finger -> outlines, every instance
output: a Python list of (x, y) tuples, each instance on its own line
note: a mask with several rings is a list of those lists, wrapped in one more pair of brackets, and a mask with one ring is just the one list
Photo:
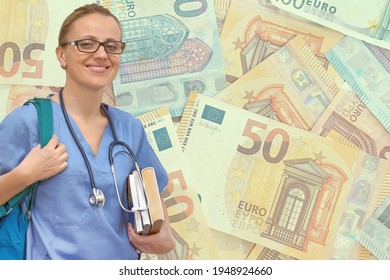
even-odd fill
[(61, 155), (61, 160), (67, 161), (69, 157), (68, 153), (66, 152)]
[(59, 172), (63, 171), (64, 170), (68, 167), (68, 163), (69, 162), (65, 161), (59, 166)]
[(53, 134), (53, 135), (49, 141), (46, 146), (50, 148), (56, 148), (58, 144), (58, 140), (57, 136)]
[(41, 145), (39, 144), (37, 145), (31, 149), (31, 153), (33, 151), (40, 150), (41, 149)]
[(127, 227), (129, 238), (132, 237), (132, 239), (135, 234), (135, 232), (133, 228), (131, 223), (129, 223), (128, 222)]
[(66, 151), (66, 146), (64, 144), (60, 143), (59, 142), (56, 148), (55, 148), (59, 154), (64, 154)]
[(140, 238), (141, 236), (135, 232), (135, 231), (131, 223), (128, 223), (127, 228), (128, 229), (129, 241), (132, 243), (138, 243), (140, 242)]

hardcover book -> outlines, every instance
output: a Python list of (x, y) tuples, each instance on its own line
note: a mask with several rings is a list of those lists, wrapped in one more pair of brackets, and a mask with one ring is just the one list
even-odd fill
[(130, 208), (134, 210), (134, 226), (137, 233), (143, 235), (153, 234), (159, 232), (164, 221), (164, 215), (156, 178), (154, 168), (150, 167), (142, 169), (141, 174), (135, 169), (132, 174), (129, 175), (128, 186), (128, 199)]

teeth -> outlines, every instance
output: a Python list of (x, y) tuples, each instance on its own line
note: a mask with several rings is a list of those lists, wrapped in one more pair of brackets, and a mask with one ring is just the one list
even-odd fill
[(88, 67), (95, 71), (103, 71), (107, 69), (107, 67), (97, 66), (90, 66)]

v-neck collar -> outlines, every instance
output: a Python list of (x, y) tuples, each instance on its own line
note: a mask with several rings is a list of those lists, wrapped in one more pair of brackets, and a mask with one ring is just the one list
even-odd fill
[[(97, 159), (102, 152), (103, 147), (102, 149), (103, 144), (107, 141), (106, 137), (112, 137), (111, 133), (107, 133), (107, 130), (111, 130), (109, 121), (104, 129), (98, 149), (96, 155), (94, 153), (90, 145), (84, 136), (77, 124), (74, 120), (71, 115), (68, 114), (69, 119), (77, 137), (80, 142), (82, 147), (84, 151), (90, 158)], [(54, 103), (59, 107), (57, 108), (59, 113), (66, 123), (65, 116), (64, 116), (61, 108), (61, 104), (58, 103), (54, 101), (51, 102)], [(70, 130), (69, 133), (71, 133)], [(108, 110), (107, 113), (108, 115)]]

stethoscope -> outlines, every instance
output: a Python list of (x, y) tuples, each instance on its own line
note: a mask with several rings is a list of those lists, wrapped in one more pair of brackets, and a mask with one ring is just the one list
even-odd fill
[[(87, 168), (92, 188), (92, 192), (89, 196), (89, 202), (90, 204), (99, 208), (103, 207), (105, 203), (105, 197), (103, 192), (101, 189), (97, 188), (95, 182), (91, 166), (86, 154), (75, 132), (71, 123), (63, 101), (62, 88), (59, 92), (59, 97), (62, 111), (68, 127), (81, 153)], [(125, 208), (121, 201), (116, 178), (115, 171), (114, 162), (113, 147), (119, 145), (125, 148), (128, 151), (120, 151), (130, 155), (135, 165), (135, 167), (141, 179), (142, 176), (134, 153), (128, 144), (122, 141), (118, 140), (118, 138), (114, 127), (105, 105), (101, 104), (100, 108), (104, 114), (107, 118), (113, 135), (114, 141), (110, 143), (109, 148), (109, 158), (111, 169), (113, 176), (114, 182), (119, 203), (122, 209), (127, 212), (132, 213), (137, 211), (146, 210), (146, 209), (137, 208), (133, 207), (130, 209)]]

